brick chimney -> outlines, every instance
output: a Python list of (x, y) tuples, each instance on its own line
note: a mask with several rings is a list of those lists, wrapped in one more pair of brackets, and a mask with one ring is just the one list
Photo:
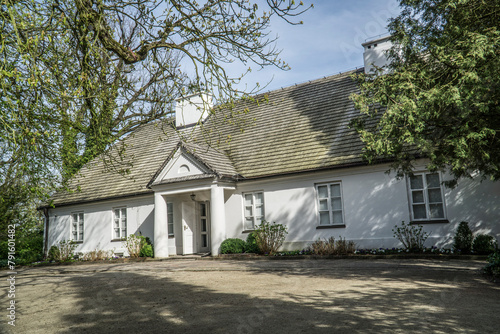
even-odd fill
[(185, 96), (176, 100), (175, 115), (176, 128), (194, 125), (205, 120), (209, 113), (209, 110), (213, 107), (212, 101), (212, 97), (210, 94), (203, 92)]

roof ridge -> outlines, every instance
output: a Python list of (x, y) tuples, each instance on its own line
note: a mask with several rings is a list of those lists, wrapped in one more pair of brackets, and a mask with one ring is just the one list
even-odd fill
[(262, 95), (285, 90), (306, 85), (327, 79), (331, 79), (335, 77), (343, 77), (351, 73), (359, 72), (363, 70), (364, 69), (363, 65), (362, 67), (357, 67), (341, 72), (333, 74), (327, 75), (314, 79), (312, 79), (295, 83), (290, 85), (260, 93), (257, 94), (253, 96), (251, 96), (255, 98)]

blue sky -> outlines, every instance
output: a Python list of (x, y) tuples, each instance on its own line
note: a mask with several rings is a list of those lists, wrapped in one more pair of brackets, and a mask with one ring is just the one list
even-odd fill
[(387, 33), (386, 24), (389, 17), (397, 16), (399, 12), (398, 0), (302, 0), (306, 6), (313, 2), (314, 7), (297, 19), (304, 21), (303, 25), (292, 26), (281, 20), (274, 19), (271, 29), (271, 37), (278, 36), (278, 49), (282, 49), (281, 58), (287, 62), (292, 69), (288, 71), (282, 71), (268, 67), (259, 71), (255, 70), (243, 80), (250, 86), (258, 82), (262, 85), (266, 82), (272, 81), (264, 91), (272, 90), (346, 71), (363, 65), (363, 49), (361, 44), (372, 37)]

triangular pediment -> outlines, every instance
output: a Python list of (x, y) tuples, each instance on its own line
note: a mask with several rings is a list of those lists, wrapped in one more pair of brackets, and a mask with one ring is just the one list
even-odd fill
[(155, 177), (154, 183), (160, 183), (167, 180), (174, 179), (184, 178), (188, 178), (192, 176), (203, 175), (207, 175), (214, 174), (208, 168), (193, 155), (189, 153), (182, 147), (178, 147), (172, 155), (156, 178)]

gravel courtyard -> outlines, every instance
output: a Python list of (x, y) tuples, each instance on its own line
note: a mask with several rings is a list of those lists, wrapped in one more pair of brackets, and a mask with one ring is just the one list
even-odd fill
[[(92, 264), (30, 268), (20, 268), (16, 277), (16, 327), (9, 326), (6, 320), (8, 301), (4, 293), (2, 300), (3, 315), (0, 332), (5, 333), (353, 333), (498, 333), (500, 329), (500, 285), (489, 281), (480, 275), (481, 261), (450, 260), (446, 261), (395, 259), (368, 260), (350, 259), (316, 260), (213, 260), (175, 259), (175, 260), (104, 264)], [(5, 285), (7, 272), (0, 271)]]

